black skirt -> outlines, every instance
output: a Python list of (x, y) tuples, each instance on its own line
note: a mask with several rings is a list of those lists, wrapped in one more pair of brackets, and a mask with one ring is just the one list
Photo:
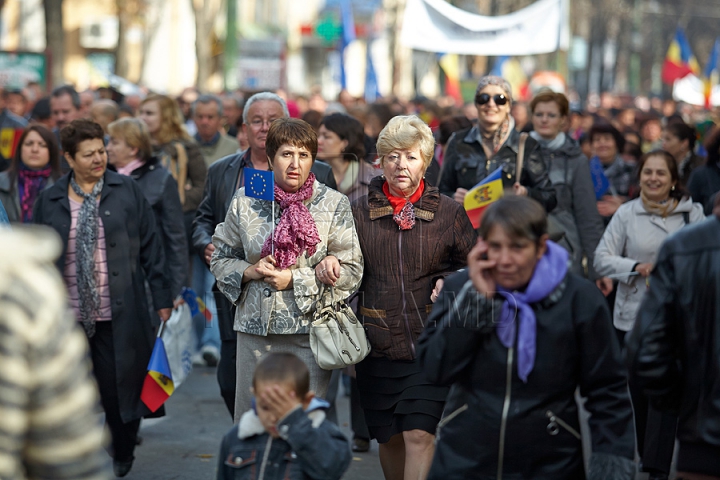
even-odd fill
[(438, 423), (441, 418), (449, 387), (434, 385), (426, 377), (417, 359), (413, 361), (393, 361), (383, 357), (369, 357), (356, 365), (357, 380), (361, 403), (371, 438), (375, 438), (380, 443), (387, 443), (393, 435), (416, 429), (425, 431), (434, 435)]

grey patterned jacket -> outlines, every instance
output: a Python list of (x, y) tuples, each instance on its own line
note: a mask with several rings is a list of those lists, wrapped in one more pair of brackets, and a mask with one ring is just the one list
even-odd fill
[[(316, 181), (313, 187), (313, 196), (305, 203), (314, 219), (321, 239), (313, 256), (302, 253), (292, 268), (293, 289), (278, 291), (262, 281), (252, 281), (242, 286), (242, 278), (244, 270), (259, 261), (262, 245), (271, 232), (272, 202), (245, 196), (245, 188), (239, 189), (231, 202), (225, 221), (217, 226), (213, 238), (216, 249), (212, 256), (210, 268), (217, 281), (220, 291), (237, 307), (234, 323), (234, 330), (244, 333), (265, 336), (269, 334), (307, 334), (322, 284), (316, 278), (314, 267), (329, 254), (335, 256), (340, 261), (341, 273), (335, 288), (336, 298), (346, 298), (359, 288), (363, 271), (363, 260), (348, 198)], [(279, 222), (280, 208), (276, 206), (274, 222)]]

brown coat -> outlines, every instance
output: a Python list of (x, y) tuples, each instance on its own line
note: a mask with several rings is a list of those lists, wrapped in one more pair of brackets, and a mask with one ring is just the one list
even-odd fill
[(411, 360), (415, 358), (415, 343), (424, 326), (432, 306), (430, 298), (436, 280), (452, 273), (466, 265), (468, 253), (475, 243), (476, 234), (463, 208), (450, 198), (439, 194), (439, 189), (427, 184), (420, 200), (415, 205), (416, 223), (413, 229), (401, 231), (393, 219), (393, 209), (382, 191), (383, 177), (376, 177), (371, 181), (368, 194), (353, 202), (353, 213), (365, 265), (363, 278), (359, 293), (359, 316), (366, 328), (374, 356), (385, 356), (392, 360)]

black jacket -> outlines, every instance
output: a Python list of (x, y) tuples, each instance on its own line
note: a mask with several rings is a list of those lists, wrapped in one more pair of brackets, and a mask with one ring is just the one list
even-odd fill
[(187, 277), (189, 269), (187, 239), (183, 221), (183, 212), (178, 193), (177, 183), (168, 170), (161, 166), (158, 157), (152, 157), (149, 161), (133, 171), (130, 176), (137, 181), (146, 198), (151, 205), (156, 220), (157, 230), (163, 243), (166, 264), (164, 270), (167, 274), (172, 296), (175, 297), (180, 294), (183, 287), (189, 284)]
[[(517, 375), (517, 351), (501, 345), (493, 325), (501, 306), (501, 301), (484, 299), (470, 284), (464, 296), (461, 292), (468, 281), (468, 271), (462, 271), (448, 278), (419, 341), (419, 358), (429, 379), (437, 383), (452, 385), (447, 401), (444, 418), (438, 426), (436, 449), (429, 479), (497, 478), (501, 452), (504, 479), (581, 479), (585, 477), (581, 440), (575, 436), (580, 430), (575, 392), (579, 385), (581, 396), (588, 398), (585, 406), (591, 414), (590, 427), (594, 457), (591, 468), (603, 458), (612, 459), (632, 471), (634, 448), (632, 414), (620, 352), (605, 299), (592, 283), (574, 274), (568, 274), (558, 288), (542, 301), (532, 306), (537, 318), (536, 360), (526, 384)], [(504, 448), (500, 446), (504, 411), (506, 415)], [(560, 420), (552, 423), (552, 415)]]
[[(452, 197), (457, 188), (470, 189), (499, 167), (503, 169), (503, 187), (512, 188), (516, 178), (515, 173), (520, 133), (513, 130), (506, 141), (495, 155), (488, 161), (485, 152), (477, 138), (478, 130), (476, 126), (455, 133), (449, 140), (444, 159), (438, 187), (442, 194)], [(556, 195), (548, 176), (547, 167), (543, 161), (538, 143), (528, 136), (525, 144), (524, 165), (520, 183), (528, 189), (528, 195), (542, 204), (549, 213), (556, 207)]]
[(705, 444), (720, 450), (720, 342), (720, 228), (720, 219), (714, 216), (707, 220), (684, 228), (669, 238), (661, 249), (650, 279), (650, 287), (644, 298), (636, 323), (627, 340), (627, 359), (630, 377), (659, 409), (680, 412), (677, 436), (683, 452), (683, 444)]
[[(215, 162), (209, 167), (202, 199), (198, 208), (193, 222), (192, 235), (193, 247), (204, 261), (204, 249), (210, 244), (217, 225), (225, 221), (226, 215), (236, 188), (241, 171), (249, 160), (250, 150), (227, 156)], [(232, 340), (237, 336), (232, 328), (234, 316), (231, 305), (224, 295), (215, 294), (221, 336), (222, 340)], [(337, 187), (331, 167), (324, 163), (316, 160), (313, 164), (311, 171), (316, 175), (318, 181), (334, 189)]]
[(716, 193), (720, 190), (720, 166), (707, 164), (693, 170), (688, 181), (687, 188), (694, 202), (700, 203), (703, 207), (706, 215), (710, 215), (712, 211)]
[[(119, 397), (120, 411), (123, 421), (128, 422), (151, 413), (140, 400), (140, 395), (154, 343), (154, 338), (145, 288), (145, 278), (149, 284), (155, 309), (171, 308), (173, 304), (164, 269), (165, 265), (162, 243), (156, 231), (156, 222), (151, 208), (135, 180), (107, 170), (98, 210), (104, 227), (113, 329), (113, 338), (116, 366), (116, 383)], [(50, 226), (58, 233), (63, 243), (63, 250), (55, 265), (63, 274), (71, 221), (70, 207), (68, 197), (69, 174), (65, 174), (51, 187), (41, 192), (35, 204), (33, 216), (34, 223)]]

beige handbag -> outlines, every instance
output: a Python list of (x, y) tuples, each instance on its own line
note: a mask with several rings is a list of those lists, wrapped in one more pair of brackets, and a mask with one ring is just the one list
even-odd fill
[(310, 331), (310, 345), (317, 363), (322, 369), (329, 370), (343, 368), (360, 362), (369, 354), (371, 347), (366, 335), (364, 328), (352, 310), (343, 299), (336, 302), (334, 287), (330, 287), (330, 303), (325, 302), (326, 288), (322, 287)]

